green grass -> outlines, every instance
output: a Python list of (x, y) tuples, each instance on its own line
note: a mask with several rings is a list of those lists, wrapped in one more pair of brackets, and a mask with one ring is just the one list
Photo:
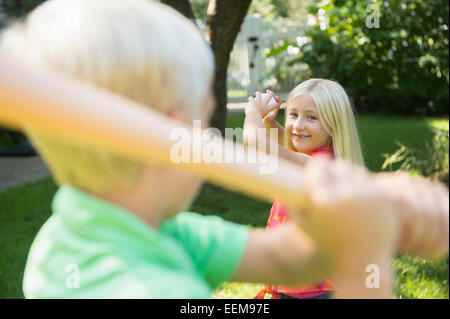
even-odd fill
[(33, 240), (41, 226), (51, 214), (50, 205), (51, 199), (57, 188), (49, 177), (36, 183), (26, 185), (6, 190), (0, 194), (0, 298), (23, 298), (21, 286), (25, 264), (29, 249)]
[(446, 260), (436, 261), (431, 261), (408, 255), (404, 255), (394, 258), (393, 265), (396, 275), (395, 283), (396, 289), (396, 297), (400, 299), (449, 299), (449, 260), (447, 255)]
[[(56, 186), (51, 179), (47, 178), (36, 183), (20, 186), (6, 191), (0, 194), (0, 298), (23, 298), (21, 283), (27, 254), (33, 239), (41, 226), (50, 215), (50, 205)], [(412, 147), (421, 147), (433, 137), (433, 128), (448, 129), (448, 119), (419, 119), (391, 118), (375, 116), (359, 116), (358, 122), (367, 163), (371, 170), (379, 171), (384, 160), (382, 153), (393, 153), (397, 148), (395, 140)], [(440, 261), (425, 261), (420, 258), (405, 255), (394, 258), (393, 265), (396, 275), (395, 287), (397, 291), (396, 298), (449, 298), (449, 274), (448, 259)], [(206, 183), (190, 210), (206, 215), (215, 214), (231, 221), (255, 227), (264, 227), (272, 204), (264, 202)], [(213, 293), (213, 298), (253, 298), (259, 290), (263, 288), (263, 284), (254, 284), (225, 282)], [(242, 127), (243, 117), (239, 115), (228, 118), (227, 127)]]
[(449, 120), (428, 118), (405, 118), (370, 116), (359, 116), (357, 123), (362, 143), (363, 152), (366, 162), (367, 167), (373, 171), (379, 171), (385, 159), (382, 154), (388, 153), (393, 154), (399, 147), (397, 142), (401, 142), (411, 149), (423, 149), (426, 142), (430, 142), (434, 135), (433, 129), (449, 130)]

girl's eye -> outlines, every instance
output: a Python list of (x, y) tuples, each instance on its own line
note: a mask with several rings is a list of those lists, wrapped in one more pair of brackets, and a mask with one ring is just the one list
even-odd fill
[(314, 116), (310, 115), (308, 117), (309, 120), (316, 120), (318, 119)]
[(297, 117), (297, 113), (290, 113), (289, 115), (292, 117)]

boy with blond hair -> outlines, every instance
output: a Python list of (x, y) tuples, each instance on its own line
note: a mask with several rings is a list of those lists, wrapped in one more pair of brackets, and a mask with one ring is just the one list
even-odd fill
[[(292, 285), (315, 282), (333, 275), (336, 283), (336, 297), (377, 297), (390, 295), (389, 259), (399, 246), (399, 240), (406, 240), (407, 250), (429, 252), (447, 250), (448, 230), (434, 228), (433, 240), (423, 247), (420, 240), (424, 235), (413, 230), (431, 221), (448, 223), (448, 207), (441, 205), (449, 196), (440, 185), (427, 185), (426, 190), (437, 204), (417, 205), (418, 183), (392, 176), (373, 176), (363, 170), (342, 162), (310, 161), (304, 169), (304, 178), (309, 187), (303, 195), (310, 201), (303, 207), (298, 207), (310, 217), (292, 216), (309, 233), (309, 237), (293, 221), (270, 232), (249, 231), (248, 227), (228, 222), (213, 216), (206, 217), (185, 211), (201, 187), (201, 179), (176, 170), (157, 167), (96, 148), (79, 144), (29, 128), (28, 133), (60, 185), (52, 204), (53, 214), (40, 230), (31, 247), (26, 266), (23, 284), (24, 295), (28, 298), (207, 298), (220, 283), (227, 280)], [(140, 0), (121, 1), (117, 0), (50, 0), (37, 8), (22, 21), (7, 29), (2, 35), (0, 46), (3, 53), (35, 70), (57, 71), (94, 84), (159, 111), (171, 118), (187, 123), (199, 118), (204, 125), (208, 123), (214, 104), (211, 90), (214, 67), (213, 54), (194, 25), (172, 9), (157, 2)], [(375, 291), (364, 288), (364, 267), (376, 261), (382, 266), (383, 287)], [(395, 181), (411, 190), (403, 197), (390, 190), (388, 185)], [(402, 233), (403, 215), (409, 220), (408, 231), (415, 233), (413, 241)], [(74, 271), (80, 280), (68, 281), (68, 274)], [(408, 217), (420, 216), (417, 222)]]

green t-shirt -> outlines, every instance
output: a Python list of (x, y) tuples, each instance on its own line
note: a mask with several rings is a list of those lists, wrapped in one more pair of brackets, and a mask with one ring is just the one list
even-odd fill
[(238, 266), (248, 242), (249, 230), (246, 226), (234, 224), (215, 216), (203, 216), (185, 211), (166, 221), (156, 230), (134, 215), (118, 206), (90, 195), (70, 186), (63, 186), (57, 191), (52, 204), (53, 214), (40, 230), (31, 247), (24, 274), (23, 289), (26, 298), (209, 298), (213, 289), (231, 276)]

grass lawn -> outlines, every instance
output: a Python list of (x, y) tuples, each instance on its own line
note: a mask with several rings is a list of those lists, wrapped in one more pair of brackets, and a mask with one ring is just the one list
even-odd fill
[[(37, 182), (10, 189), (0, 194), (0, 298), (23, 298), (21, 287), (23, 272), (29, 248), (40, 227), (50, 215), (50, 203), (57, 186), (48, 178)], [(448, 129), (448, 119), (412, 119), (372, 116), (359, 116), (358, 125), (362, 140), (364, 152), (369, 169), (379, 171), (384, 159), (382, 153), (392, 153), (397, 149), (396, 140), (410, 147), (420, 148), (433, 137), (433, 128)], [(416, 257), (404, 255), (396, 257), (393, 261), (393, 266), (397, 275), (395, 285), (397, 290), (396, 298), (449, 298), (449, 274), (448, 259), (440, 261), (426, 261)], [(263, 202), (210, 184), (206, 184), (190, 210), (206, 215), (215, 214), (228, 220), (258, 228), (264, 227), (272, 203)], [(228, 282), (221, 285), (213, 294), (213, 298), (253, 298), (264, 285)], [(242, 127), (243, 116), (231, 116), (226, 123), (228, 127)]]

